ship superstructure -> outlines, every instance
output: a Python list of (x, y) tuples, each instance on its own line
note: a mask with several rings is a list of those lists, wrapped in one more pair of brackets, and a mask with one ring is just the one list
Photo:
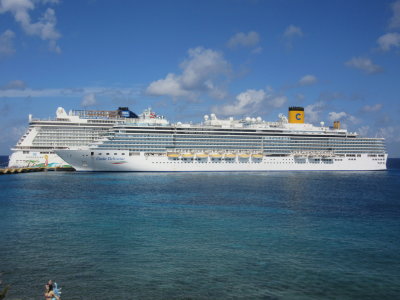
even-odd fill
[[(335, 122), (331, 128), (321, 122), (320, 126), (304, 123), (304, 109), (300, 107), (290, 107), (288, 117), (281, 114), (277, 122), (265, 122), (260, 117), (237, 120), (232, 118), (221, 120), (214, 114), (204, 116), (204, 121), (199, 124), (181, 123), (171, 124), (166, 121), (158, 124), (144, 123), (127, 123), (115, 124), (105, 136), (89, 146), (55, 151), (78, 171), (256, 171), (279, 170), (385, 170), (387, 155), (383, 138), (372, 138), (360, 137), (356, 134), (340, 128), (340, 121)], [(148, 111), (147, 118), (151, 117), (152, 112)]]
[(112, 111), (96, 110), (73, 110), (66, 114), (65, 108), (59, 107), (56, 111), (56, 117), (53, 119), (35, 119), (29, 114), (29, 126), (26, 132), (12, 149), (13, 153), (9, 157), (9, 167), (32, 167), (37, 166), (41, 167), (45, 166), (52, 167), (69, 167), (69, 165), (53, 152), (54, 150), (67, 149), (74, 147), (79, 147), (91, 144), (107, 134), (110, 129), (116, 124), (133, 123), (141, 123), (141, 117), (132, 112), (126, 107), (120, 107), (116, 110)]

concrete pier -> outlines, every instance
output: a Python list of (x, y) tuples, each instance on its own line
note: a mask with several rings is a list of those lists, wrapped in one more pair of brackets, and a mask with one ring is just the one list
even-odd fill
[(76, 171), (71, 167), (72, 168), (58, 167), (24, 167), (22, 168), (1, 168), (0, 171), (0, 175), (7, 174), (14, 174), (31, 172), (35, 172), (54, 171)]

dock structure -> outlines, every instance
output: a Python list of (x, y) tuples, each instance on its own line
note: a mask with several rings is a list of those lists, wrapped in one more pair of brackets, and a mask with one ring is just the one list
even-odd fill
[(74, 171), (75, 169), (71, 167), (72, 168), (58, 167), (23, 167), (21, 168), (0, 168), (0, 175), (7, 174), (16, 174), (20, 173), (37, 172), (56, 171)]

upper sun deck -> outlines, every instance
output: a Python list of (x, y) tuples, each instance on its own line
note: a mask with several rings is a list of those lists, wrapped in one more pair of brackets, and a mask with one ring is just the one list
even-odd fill
[(137, 115), (125, 107), (114, 111), (94, 110), (73, 110), (68, 113), (60, 106), (56, 112), (56, 119), (34, 119), (29, 114), (29, 120), (32, 125), (70, 125), (74, 124), (79, 125), (107, 126), (126, 127), (167, 127), (179, 129), (203, 130), (221, 130), (247, 132), (278, 132), (288, 134), (336, 135), (341, 136), (357, 136), (357, 133), (353, 133), (335, 126), (331, 127), (325, 126), (324, 122), (320, 122), (319, 126), (304, 122), (294, 123), (284, 115), (280, 114), (275, 122), (266, 121), (259, 117), (255, 118), (247, 117), (240, 119), (235, 119), (232, 117), (225, 119), (220, 119), (214, 114), (204, 116), (203, 122), (195, 123), (184, 123), (180, 122), (174, 123), (170, 123), (164, 116), (158, 115), (150, 108), (144, 110), (142, 114)]
[(273, 122), (265, 121), (260, 117), (254, 118), (247, 117), (243, 119), (237, 120), (231, 117), (224, 120), (219, 120), (215, 114), (211, 114), (210, 117), (208, 115), (204, 116), (204, 122), (201, 124), (205, 127), (240, 129), (250, 129), (264, 131), (279, 131), (287, 133), (316, 134), (323, 134), (325, 133), (343, 135), (354, 135), (357, 133), (349, 133), (346, 129), (342, 129), (325, 126), (324, 122), (320, 122), (320, 126), (315, 126), (309, 123), (290, 123), (285, 115), (281, 114), (278, 117), (278, 121)]
[(169, 123), (162, 116), (158, 116), (149, 109), (146, 110), (139, 116), (132, 112), (126, 107), (121, 107), (114, 111), (94, 110), (72, 110), (67, 113), (64, 108), (60, 107), (56, 110), (56, 118), (41, 119), (33, 118), (31, 114), (29, 116), (29, 123), (32, 125), (59, 125), (82, 124), (95, 124), (99, 125), (106, 124), (124, 124), (126, 123), (133, 124), (164, 125)]
[(210, 131), (249, 132), (276, 132), (288, 134), (307, 134), (326, 135), (355, 136), (358, 134), (349, 132), (345, 129), (342, 129), (326, 126), (322, 121), (318, 127), (308, 123), (290, 123), (285, 115), (280, 114), (278, 120), (274, 122), (264, 121), (261, 117), (253, 118), (248, 117), (240, 119), (235, 119), (232, 117), (225, 119), (220, 119), (214, 114), (204, 116), (203, 122), (197, 123), (181, 123), (183, 122), (171, 123), (167, 122), (164, 118), (156, 115), (149, 108), (136, 120), (129, 120), (123, 123), (116, 124), (116, 130), (125, 129), (129, 128), (146, 127), (151, 131), (151, 127), (158, 127), (158, 129), (154, 128), (154, 130), (159, 130), (163, 127), (162, 131), (176, 130), (199, 131), (205, 132)]

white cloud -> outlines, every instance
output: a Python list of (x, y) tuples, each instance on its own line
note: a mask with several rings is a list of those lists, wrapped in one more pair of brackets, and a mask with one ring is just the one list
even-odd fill
[(328, 115), (331, 122), (337, 121), (341, 121), (342, 122), (341, 126), (344, 128), (347, 128), (347, 123), (350, 122), (354, 124), (356, 124), (360, 123), (360, 120), (354, 116), (345, 112), (329, 112)]
[(290, 50), (293, 46), (293, 41), (296, 39), (302, 38), (304, 34), (301, 28), (293, 25), (289, 25), (285, 30), (282, 36), (286, 47)]
[(400, 136), (398, 133), (400, 130), (400, 126), (390, 126), (386, 127), (380, 128), (377, 130), (378, 136), (382, 137), (391, 142), (400, 142)]
[(171, 96), (175, 98), (180, 97), (189, 97), (193, 94), (191, 92), (184, 89), (181, 85), (179, 76), (175, 75), (176, 74), (169, 73), (165, 79), (161, 79), (153, 82), (147, 87), (146, 92), (151, 95), (157, 96), (161, 96), (166, 95)]
[[(49, 49), (57, 53), (61, 52), (61, 48), (57, 45), (57, 41), (61, 36), (55, 27), (57, 22), (55, 11), (51, 8), (47, 8), (43, 15), (39, 19), (38, 21), (33, 23), (31, 20), (30, 11), (34, 11), (36, 1), (30, 0), (0, 0), (0, 14), (9, 12), (14, 15), (15, 21), (20, 24), (25, 33), (32, 36), (37, 36), (42, 39), (49, 42)], [(41, 3), (52, 3), (50, 4), (58, 3), (58, 1), (45, 0)]]
[(343, 112), (338, 112), (340, 113), (334, 112), (329, 112), (329, 120), (333, 122), (334, 121), (335, 121), (345, 118), (347, 115), (347, 113)]
[(218, 84), (222, 76), (227, 76), (230, 72), (230, 64), (226, 61), (221, 53), (210, 49), (206, 49), (202, 47), (197, 47), (188, 51), (189, 58), (183, 61), (180, 65), (182, 72), (179, 76), (170, 72), (165, 78), (153, 82), (147, 87), (146, 92), (147, 94), (157, 96), (170, 96), (175, 98), (182, 97), (186, 97), (192, 100), (196, 98), (199, 93), (206, 92), (211, 96), (222, 95), (224, 94), (223, 90), (219, 84)]
[(358, 134), (363, 137), (367, 137), (369, 136), (370, 128), (367, 124), (366, 126), (363, 126), (357, 129)]
[(384, 71), (383, 70), (383, 68), (378, 65), (374, 64), (369, 58), (357, 57), (353, 57), (353, 58), (345, 63), (346, 66), (352, 67), (361, 70), (365, 73), (368, 74), (373, 74)]
[(268, 106), (271, 106), (275, 108), (279, 108), (283, 106), (287, 101), (288, 100), (286, 96), (274, 96), (269, 98), (268, 97), (267, 102)]
[(257, 32), (251, 31), (247, 33), (247, 34), (242, 32), (238, 33), (231, 38), (228, 42), (228, 46), (229, 48), (242, 47), (250, 47), (255, 46), (259, 43), (260, 39), (259, 35)]
[(320, 101), (317, 102), (306, 106), (305, 109), (305, 120), (306, 118), (307, 122), (314, 123), (322, 120), (320, 118), (320, 114), (321, 114), (323, 109), (325, 106), (324, 102)]
[(300, 79), (298, 83), (303, 86), (307, 85), (311, 85), (316, 83), (317, 82), (317, 78), (313, 75), (306, 75), (304, 76)]
[(398, 0), (392, 4), (393, 15), (390, 20), (389, 23), (389, 28), (399, 28), (400, 26), (400, 0)]
[(34, 7), (34, 5), (32, 1), (30, 0), (1, 0), (0, 3), (0, 13), (3, 13), (7, 11), (13, 11), (24, 10), (33, 9)]
[(301, 37), (303, 36), (303, 34), (302, 29), (299, 27), (292, 25), (291, 25), (287, 27), (283, 35), (285, 39), (286, 38)]
[(262, 53), (263, 49), (262, 47), (258, 47), (254, 49), (250, 52), (253, 54), (258, 54)]
[(59, 4), (60, 2), (60, 0), (42, 0), (40, 1), (44, 4)]
[(14, 32), (10, 30), (7, 30), (1, 34), (0, 37), (0, 58), (2, 57), (9, 56), (15, 53), (15, 50), (13, 44), (13, 40), (15, 36)]
[(225, 74), (229, 72), (230, 66), (228, 62), (224, 59), (222, 54), (216, 51), (209, 49), (205, 49), (201, 47), (197, 47), (197, 48), (189, 50), (189, 59), (186, 60), (180, 65), (183, 70), (181, 78), (184, 87), (190, 89), (194, 88), (195, 89), (204, 87), (206, 83), (211, 81), (210, 78), (220, 74)]
[(20, 80), (12, 80), (14, 81), (10, 81), (6, 84), (0, 87), (0, 89), (5, 90), (22, 89), (26, 88), (26, 83), (24, 81)]
[(383, 105), (379, 103), (377, 104), (369, 106), (371, 105), (365, 105), (361, 110), (364, 112), (376, 112), (380, 110), (383, 106)]
[(44, 97), (64, 96), (68, 95), (73, 94), (73, 91), (68, 89), (33, 89), (29, 88), (25, 89), (17, 89), (13, 88), (15, 89), (10, 89), (0, 90), (0, 98), (24, 98), (31, 97), (29, 98)]
[(95, 105), (97, 103), (95, 94), (93, 93), (89, 93), (91, 94), (87, 94), (82, 98), (81, 105), (81, 106), (86, 107)]
[(352, 115), (347, 114), (349, 115), (347, 115), (347, 120), (354, 124), (358, 124), (362, 121), (360, 119)]
[(205, 84), (207, 87), (208, 88), (210, 97), (216, 99), (222, 99), (226, 98), (227, 94), (228, 94), (226, 90), (223, 88), (216, 85), (211, 81), (206, 81)]
[(400, 34), (398, 33), (387, 33), (378, 38), (377, 42), (379, 45), (380, 49), (384, 51), (389, 51), (393, 46), (393, 48), (400, 47)]
[(24, 124), (25, 125), (12, 126), (12, 125), (7, 128), (2, 128), (5, 130), (1, 130), (0, 133), (0, 139), (2, 142), (7, 141), (12, 141), (12, 144), (16, 144), (15, 143), (26, 131), (26, 125)]
[(224, 115), (234, 115), (253, 114), (261, 110), (262, 107), (265, 106), (276, 108), (282, 107), (287, 101), (287, 97), (279, 95), (273, 95), (269, 89), (266, 91), (262, 89), (259, 90), (249, 89), (248, 90), (237, 95), (235, 101), (222, 106), (216, 106), (212, 108), (213, 112)]
[(11, 128), (11, 136), (20, 138), (26, 131), (26, 126), (16, 126)]
[(265, 99), (266, 95), (265, 91), (261, 89), (257, 90), (250, 89), (245, 92), (241, 93), (236, 96), (236, 100), (234, 103), (223, 106), (217, 111), (224, 115), (238, 115), (256, 111), (260, 103)]
[(132, 88), (126, 88), (104, 87), (93, 87), (71, 88), (39, 89), (25, 88), (23, 89), (15, 87), (11, 89), (0, 89), (0, 98), (33, 98), (56, 97), (62, 97), (71, 98), (82, 97), (88, 94), (94, 94), (98, 96), (105, 96), (110, 98), (133, 97), (139, 95), (139, 90)]

